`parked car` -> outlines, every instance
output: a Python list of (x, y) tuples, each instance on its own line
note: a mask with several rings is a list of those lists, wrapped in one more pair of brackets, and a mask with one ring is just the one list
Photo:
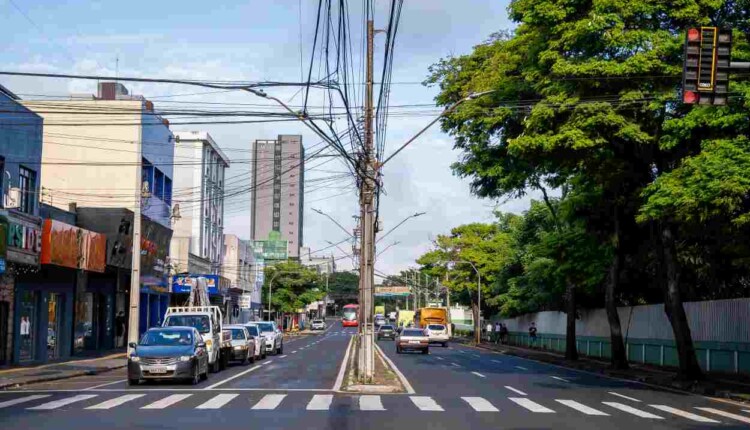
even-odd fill
[(450, 337), (446, 326), (442, 324), (429, 324), (425, 330), (425, 334), (426, 333), (431, 344), (436, 343), (442, 344), (443, 347), (447, 347), (448, 342)]
[(231, 332), (232, 353), (230, 357), (231, 360), (239, 361), (243, 364), (252, 363), (255, 361), (255, 341), (244, 326), (240, 325), (229, 325), (224, 328)]
[(254, 340), (254, 353), (255, 359), (266, 359), (266, 351), (264, 338), (261, 335), (260, 330), (257, 326), (252, 323), (249, 323), (244, 325), (250, 335)]
[(414, 350), (421, 351), (422, 354), (429, 354), (429, 339), (424, 330), (416, 328), (405, 328), (396, 339), (396, 352), (399, 354), (407, 350)]
[(374, 317), (374, 323), (376, 328), (381, 326), (387, 323), (386, 319), (385, 319), (384, 315), (380, 314), (376, 314)]
[(166, 311), (165, 319), (162, 325), (164, 327), (186, 326), (196, 328), (200, 333), (206, 345), (211, 371), (216, 372), (225, 368), (232, 352), (231, 335), (223, 329), (222, 322), (222, 314), (219, 306), (185, 306), (183, 307), (168, 307)]
[(313, 320), (311, 323), (311, 330), (325, 330), (326, 326), (326, 324), (324, 320), (317, 319), (319, 320)]
[(138, 385), (142, 380), (187, 379), (194, 385), (207, 378), (209, 369), (208, 355), (206, 345), (199, 331), (192, 327), (160, 327), (147, 330), (137, 345), (134, 341), (128, 345), (134, 350), (128, 358), (128, 385)]
[(274, 321), (261, 321), (252, 323), (258, 327), (262, 336), (265, 341), (265, 349), (267, 353), (276, 354), (283, 354), (283, 335), (280, 329), (279, 330)]
[(397, 334), (395, 329), (393, 325), (381, 325), (377, 332), (377, 340), (380, 340), (384, 338), (388, 338), (391, 340), (395, 340)]

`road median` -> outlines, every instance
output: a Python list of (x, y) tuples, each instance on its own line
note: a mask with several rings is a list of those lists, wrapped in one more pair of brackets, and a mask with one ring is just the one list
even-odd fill
[(371, 384), (362, 384), (358, 382), (356, 365), (358, 357), (358, 350), (359, 336), (354, 336), (351, 341), (346, 356), (349, 360), (346, 364), (346, 369), (342, 384), (338, 391), (350, 393), (385, 394), (390, 394), (413, 393), (414, 391), (392, 361), (388, 359), (379, 347), (375, 344), (375, 359), (374, 378)]

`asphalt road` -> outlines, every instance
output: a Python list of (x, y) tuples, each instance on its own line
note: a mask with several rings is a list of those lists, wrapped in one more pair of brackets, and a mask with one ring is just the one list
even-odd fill
[(447, 348), (431, 347), (429, 355), (396, 353), (392, 341), (382, 341), (378, 344), (414, 388), (414, 394), (362, 396), (337, 392), (336, 385), (345, 352), (355, 328), (342, 328), (337, 322), (324, 334), (285, 340), (284, 354), (245, 366), (235, 365), (196, 386), (169, 384), (151, 384), (134, 387), (126, 386), (124, 371), (29, 386), (17, 390), (0, 392), (0, 426), (4, 429), (94, 429), (159, 427), (165, 429), (204, 429), (209, 426), (316, 429), (342, 430), (350, 428), (372, 430), (403, 428), (458, 429), (495, 429), (499, 428), (536, 429), (631, 429), (640, 426), (657, 429), (747, 428), (750, 424), (750, 408), (693, 395), (681, 394), (514, 357), (453, 344)]

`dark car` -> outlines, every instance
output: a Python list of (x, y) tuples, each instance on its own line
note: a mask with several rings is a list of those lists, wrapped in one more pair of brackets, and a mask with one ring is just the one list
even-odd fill
[(396, 333), (395, 329), (393, 325), (383, 325), (378, 328), (377, 334), (377, 340), (380, 340), (386, 338), (393, 340), (396, 338)]
[(180, 379), (189, 380), (193, 385), (208, 377), (208, 356), (205, 344), (198, 330), (192, 327), (160, 327), (149, 329), (143, 336), (138, 344), (132, 343), (128, 345), (135, 351), (128, 357), (128, 385), (136, 385), (145, 380), (153, 380)]

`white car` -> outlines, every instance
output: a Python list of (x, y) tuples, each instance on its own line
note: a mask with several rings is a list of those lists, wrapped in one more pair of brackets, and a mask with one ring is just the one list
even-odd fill
[(268, 354), (283, 354), (283, 335), (280, 329), (279, 330), (274, 321), (259, 321), (250, 324), (257, 326), (260, 331), (261, 335), (265, 340), (265, 349)]
[(311, 330), (325, 330), (326, 326), (326, 325), (325, 321), (321, 320), (313, 320), (311, 323)]
[(449, 336), (448, 331), (446, 326), (442, 324), (428, 324), (427, 329), (426, 327), (425, 332), (428, 337), (430, 344), (435, 343), (440, 343), (443, 347), (447, 346), (449, 340)]
[(260, 330), (257, 326), (252, 323), (249, 323), (245, 325), (250, 335), (257, 341), (254, 342), (255, 348), (254, 355), (255, 353), (255, 359), (265, 359), (266, 357), (265, 339), (261, 335)]

